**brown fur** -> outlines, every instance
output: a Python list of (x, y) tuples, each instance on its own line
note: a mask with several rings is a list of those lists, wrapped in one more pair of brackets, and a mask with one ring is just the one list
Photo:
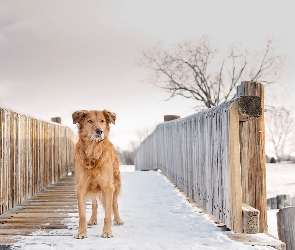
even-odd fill
[(92, 215), (88, 223), (93, 224), (97, 224), (97, 197), (102, 202), (105, 212), (104, 225), (101, 237), (107, 238), (112, 237), (112, 212), (114, 215), (114, 224), (119, 226), (123, 224), (118, 212), (118, 205), (117, 201), (121, 186), (121, 181), (118, 158), (114, 147), (108, 138), (111, 123), (115, 124), (116, 116), (115, 114), (106, 110), (101, 111), (93, 110), (83, 110), (72, 113), (73, 123), (78, 125), (79, 133), (79, 138), (75, 152), (75, 175), (77, 187), (77, 194), (79, 214), (79, 229), (76, 238), (83, 238), (87, 237), (86, 212), (86, 196), (91, 197), (92, 201)]

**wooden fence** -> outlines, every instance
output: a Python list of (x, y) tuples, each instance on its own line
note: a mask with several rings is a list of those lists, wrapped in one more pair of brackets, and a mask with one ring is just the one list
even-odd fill
[(20, 203), (43, 189), (50, 184), (52, 184), (72, 170), (74, 147), (76, 137), (73, 131), (67, 127), (54, 123), (42, 121), (6, 108), (0, 107), (0, 199), (0, 214)]
[(285, 207), (291, 206), (295, 206), (295, 196), (291, 198), (291, 196), (289, 195), (277, 195), (276, 197), (268, 198), (267, 201), (267, 208), (270, 209), (281, 209)]
[[(246, 190), (252, 185), (254, 180), (248, 177), (249, 173), (254, 167), (250, 164), (240, 164), (253, 160), (247, 150), (253, 146), (248, 143), (251, 138), (253, 145), (259, 143), (264, 151), (264, 141), (255, 141), (252, 135), (254, 131), (243, 129), (242, 124), (256, 119), (261, 121), (263, 110), (261, 96), (246, 96), (238, 95), (239, 98), (185, 118), (159, 124), (156, 129), (141, 145), (135, 159), (135, 166), (137, 170), (144, 170), (159, 169), (173, 182), (188, 195), (228, 227), (236, 232), (244, 232), (247, 225), (243, 225), (243, 206), (246, 213), (255, 215), (256, 223), (263, 226), (253, 231), (267, 231), (266, 215), (259, 219), (258, 213), (262, 211), (251, 204), (244, 204), (246, 200), (250, 200)], [(264, 88), (260, 83), (243, 82), (240, 89), (246, 89), (251, 86), (255, 88)], [(253, 188), (262, 190), (266, 188), (257, 185), (265, 183), (265, 180), (260, 180)], [(261, 197), (262, 204), (265, 200), (265, 212), (266, 210), (266, 197)], [(257, 154), (261, 156), (260, 152), (260, 148), (256, 146)], [(254, 166), (264, 171), (265, 167)], [(264, 135), (261, 128), (259, 137)], [(260, 178), (261, 174), (257, 171), (256, 175)], [(266, 178), (264, 173), (261, 178)], [(263, 205), (258, 204), (264, 210)], [(249, 205), (254, 209), (249, 209)]]

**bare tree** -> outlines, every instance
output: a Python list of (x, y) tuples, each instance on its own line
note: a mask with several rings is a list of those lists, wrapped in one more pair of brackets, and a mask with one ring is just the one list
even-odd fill
[(266, 112), (265, 119), (267, 137), (273, 147), (273, 152), (276, 156), (277, 162), (281, 162), (283, 160), (287, 157), (290, 157), (290, 154), (294, 152), (295, 147), (294, 142), (294, 134), (293, 130), (294, 126), (294, 121), (289, 111), (284, 108), (280, 108), (268, 107)]
[(264, 50), (254, 53), (250, 53), (246, 50), (233, 45), (230, 48), (227, 55), (222, 55), (217, 49), (213, 47), (212, 43), (208, 37), (205, 36), (194, 42), (186, 42), (176, 45), (173, 49), (169, 51), (159, 47), (156, 47), (145, 52), (140, 62), (140, 65), (149, 69), (150, 73), (148, 81), (165, 90), (170, 95), (168, 100), (176, 96), (192, 99), (196, 101), (196, 109), (205, 108), (210, 108), (234, 97), (235, 93), (235, 88), (242, 80), (253, 81), (258, 81), (265, 84), (273, 83), (277, 81), (280, 75), (282, 62), (282, 58), (275, 54), (272, 41), (268, 41)]

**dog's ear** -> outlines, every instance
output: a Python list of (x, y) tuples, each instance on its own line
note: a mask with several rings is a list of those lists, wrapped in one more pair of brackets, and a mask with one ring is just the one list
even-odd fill
[(86, 110), (79, 110), (81, 111), (76, 111), (72, 114), (73, 124), (80, 123), (87, 115), (88, 111)]
[(108, 122), (115, 124), (116, 116), (116, 114), (112, 112), (105, 110), (103, 110), (103, 112)]

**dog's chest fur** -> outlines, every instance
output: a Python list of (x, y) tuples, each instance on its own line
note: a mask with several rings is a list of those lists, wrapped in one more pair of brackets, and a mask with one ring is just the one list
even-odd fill
[(106, 157), (106, 153), (104, 149), (105, 148), (107, 143), (103, 141), (101, 142), (89, 141), (91, 142), (80, 142), (79, 148), (81, 157), (83, 160), (83, 164), (85, 168), (93, 168), (102, 167), (103, 163), (103, 159)]

